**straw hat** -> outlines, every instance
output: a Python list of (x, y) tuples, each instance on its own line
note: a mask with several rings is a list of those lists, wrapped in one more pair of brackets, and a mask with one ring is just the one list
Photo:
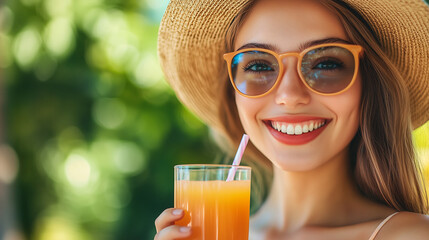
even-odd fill
[[(216, 129), (225, 130), (221, 123), (219, 111), (220, 96), (218, 84), (227, 79), (225, 64), (222, 56), (225, 51), (225, 34), (228, 27), (239, 11), (249, 0), (171, 0), (164, 15), (159, 29), (158, 50), (162, 68), (167, 80), (182, 102), (186, 106), (210, 126)], [(370, 23), (383, 48), (387, 50), (387, 54), (403, 75), (410, 93), (412, 121), (414, 128), (423, 125), (429, 118), (429, 6), (422, 0), (343, 0), (355, 9)]]

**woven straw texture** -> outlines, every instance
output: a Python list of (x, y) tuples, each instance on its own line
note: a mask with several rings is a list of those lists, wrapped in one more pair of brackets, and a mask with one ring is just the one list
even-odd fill
[[(181, 101), (186, 106), (210, 126), (216, 129), (222, 129), (218, 114), (219, 98), (218, 88), (219, 84), (227, 79), (225, 64), (222, 56), (225, 51), (225, 34), (228, 27), (234, 17), (248, 0), (172, 0), (169, 4), (160, 25), (158, 41), (158, 52), (162, 68), (169, 83)], [(413, 127), (416, 128), (426, 122), (429, 118), (429, 7), (421, 0), (344, 0), (361, 14), (371, 25), (378, 39), (392, 61), (402, 73), (411, 96), (411, 110)]]

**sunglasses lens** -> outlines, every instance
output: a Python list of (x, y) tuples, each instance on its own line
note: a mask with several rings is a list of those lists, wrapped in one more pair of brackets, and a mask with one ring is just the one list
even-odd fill
[(354, 55), (348, 50), (342, 47), (336, 46), (329, 46), (327, 47), (321, 47), (307, 52), (303, 57), (301, 65), (301, 70), (303, 78), (308, 85), (310, 87), (318, 92), (329, 94), (338, 92), (345, 89), (349, 85), (353, 78), (355, 71), (355, 62)]
[(234, 84), (238, 91), (249, 96), (257, 96), (265, 93), (273, 87), (279, 74), (279, 65), (277, 59), (269, 53), (258, 51), (247, 51), (235, 55), (231, 63), (231, 71)]

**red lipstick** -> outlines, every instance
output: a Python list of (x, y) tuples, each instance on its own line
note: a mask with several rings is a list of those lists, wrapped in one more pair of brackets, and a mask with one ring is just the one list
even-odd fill
[[(304, 116), (284, 116), (262, 121), (266, 126), (273, 137), (280, 142), (284, 144), (291, 145), (302, 145), (307, 143), (313, 140), (318, 136), (325, 130), (327, 125), (329, 124), (331, 120), (318, 117)], [(286, 124), (292, 124), (296, 123), (311, 122), (309, 121), (319, 122), (323, 121), (324, 125), (322, 126), (307, 132), (299, 134), (300, 135), (288, 134), (277, 130), (272, 126), (273, 122), (280, 122)]]

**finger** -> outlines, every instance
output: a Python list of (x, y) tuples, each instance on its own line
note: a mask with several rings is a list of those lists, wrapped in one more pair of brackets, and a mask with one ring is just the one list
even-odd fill
[(183, 209), (175, 208), (171, 208), (164, 210), (158, 217), (155, 221), (155, 224), (157, 232), (171, 225), (174, 225), (174, 221), (181, 219), (183, 217), (184, 213)]
[(174, 225), (172, 225), (163, 229), (156, 234), (154, 240), (165, 240), (178, 239), (187, 237), (191, 234), (191, 230), (190, 227), (186, 227)]

